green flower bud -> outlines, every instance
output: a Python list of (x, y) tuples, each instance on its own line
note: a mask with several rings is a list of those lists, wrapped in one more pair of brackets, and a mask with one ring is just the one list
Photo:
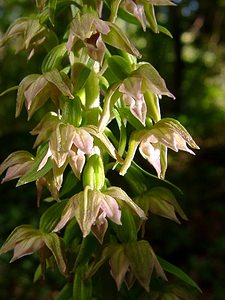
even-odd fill
[(90, 186), (92, 190), (101, 190), (104, 185), (105, 180), (105, 176), (104, 167), (101, 156), (97, 155), (99, 154), (93, 154), (88, 160), (84, 168), (83, 175), (83, 186), (86, 187), (86, 186)]

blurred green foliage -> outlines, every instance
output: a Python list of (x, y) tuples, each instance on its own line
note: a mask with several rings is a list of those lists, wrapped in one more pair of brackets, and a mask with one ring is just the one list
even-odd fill
[[(224, 152), (225, 148), (224, 130), (225, 120), (225, 38), (223, 31), (225, 24), (224, 10), (225, 6), (224, 1), (188, 0), (179, 0), (176, 8), (161, 8), (157, 11), (159, 23), (169, 29), (174, 39), (158, 34), (157, 36), (149, 30), (144, 34), (134, 26), (129, 27), (130, 34), (142, 54), (144, 60), (150, 60), (167, 81), (167, 85), (177, 98), (175, 101), (167, 99), (162, 100), (162, 109), (164, 116), (174, 116), (181, 121), (196, 139), (201, 149), (194, 158), (185, 156), (181, 153), (174, 155), (170, 154), (170, 169), (168, 173), (169, 179), (181, 188), (184, 193), (182, 200), (189, 219), (179, 227), (171, 222), (163, 220), (158, 217), (152, 217), (150, 224), (149, 232), (159, 255), (182, 267), (200, 286), (204, 292), (200, 299), (224, 300), (224, 285), (225, 237), (224, 230), (225, 208), (224, 204), (225, 184)], [(23, 259), (9, 266), (8, 261), (9, 256), (0, 257), (0, 274), (8, 274), (0, 277), (0, 291), (1, 299), (53, 299), (54, 291), (62, 287), (57, 275), (50, 274), (47, 281), (32, 285), (33, 268), (37, 266), (37, 257), (33, 256), (28, 259)], [(0, 186), (1, 207), (0, 218), (1, 234), (0, 239), (1, 243), (15, 226), (23, 222), (35, 225), (37, 221), (34, 185), (15, 189), (15, 182)], [(1, 162), (11, 151), (31, 148), (34, 140), (27, 132), (27, 125), (31, 129), (38, 118), (38, 113), (31, 122), (27, 123), (25, 111), (18, 119), (14, 120), (15, 108), (15, 91), (0, 98), (0, 141), (1, 147), (0, 158)], [(29, 73), (36, 72), (40, 60), (41, 52), (28, 63), (24, 52), (14, 56), (12, 48), (8, 47), (0, 50), (0, 92), (19, 83), (21, 79)], [(0, 1), (0, 35), (6, 30), (11, 22), (20, 16), (32, 14), (35, 1), (22, 0), (18, 1)], [(157, 232), (157, 236), (152, 236), (152, 232)], [(39, 208), (39, 216), (43, 212)], [(20, 274), (16, 273), (19, 268)]]

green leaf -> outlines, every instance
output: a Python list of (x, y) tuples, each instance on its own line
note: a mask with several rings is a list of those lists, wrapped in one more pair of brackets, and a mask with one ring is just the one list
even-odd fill
[(71, 74), (72, 82), (74, 86), (74, 92), (76, 93), (81, 90), (84, 86), (91, 72), (91, 69), (84, 64), (82, 63), (76, 62), (78, 63), (74, 63), (72, 67)]
[(165, 260), (159, 257), (158, 258), (158, 259), (163, 269), (167, 272), (172, 274), (180, 279), (189, 285), (195, 288), (200, 292), (202, 293), (202, 291), (198, 285), (184, 272), (179, 268)]
[(20, 186), (36, 180), (42, 177), (48, 172), (52, 169), (52, 163), (50, 159), (49, 158), (47, 162), (44, 166), (44, 167), (39, 170), (38, 169), (39, 166), (41, 162), (45, 156), (48, 150), (48, 143), (44, 143), (46, 144), (39, 146), (36, 158), (34, 160), (34, 164), (32, 169), (27, 173), (20, 178), (17, 184), (17, 186)]
[(75, 176), (73, 171), (71, 170), (70, 170), (63, 182), (63, 184), (62, 188), (60, 192), (60, 197), (63, 197), (69, 193), (72, 192), (73, 189), (78, 185), (79, 181), (79, 179)]
[(57, 263), (59, 269), (63, 274), (67, 274), (66, 273), (67, 268), (65, 260), (64, 246), (62, 241), (56, 233), (52, 232), (53, 233), (43, 234), (43, 239), (46, 245), (52, 253)]
[(53, 26), (54, 26), (55, 17), (55, 13), (57, 4), (57, 0), (49, 0), (48, 2), (49, 18), (49, 19)]
[[(136, 195), (140, 195), (148, 190), (148, 186), (146, 181), (148, 180), (141, 171), (137, 168), (136, 168), (134, 164), (131, 164), (131, 165), (124, 177), (125, 179), (128, 183), (130, 188), (134, 193)], [(137, 179), (138, 177), (138, 181)]]
[(123, 243), (135, 241), (137, 240), (137, 229), (134, 218), (130, 211), (126, 208), (124, 208), (122, 209), (122, 213), (121, 220), (122, 226), (117, 224), (113, 223), (111, 225), (116, 234), (117, 238)]
[(52, 231), (60, 220), (61, 218), (61, 216), (66, 204), (67, 204), (67, 200), (63, 200), (52, 205), (42, 214), (39, 225), (40, 229), (41, 230), (46, 233), (48, 233)]
[(49, 51), (45, 57), (42, 63), (41, 70), (42, 68), (42, 73), (45, 73), (51, 71), (60, 67), (61, 66), (61, 62), (67, 51), (66, 47), (66, 43), (62, 43), (62, 44), (56, 46)]
[(173, 37), (170, 31), (166, 28), (164, 26), (158, 25), (158, 27), (159, 31), (163, 33), (171, 38), (173, 38)]
[(118, 55), (113, 55), (107, 59), (108, 64), (113, 73), (117, 76), (118, 79), (122, 80), (128, 77), (133, 70), (132, 65), (131, 67), (130, 61)]
[(106, 35), (102, 34), (102, 39), (103, 37), (104, 42), (114, 47), (125, 51), (129, 53), (138, 57), (141, 57), (141, 55), (137, 49), (131, 43), (127, 37), (121, 30), (118, 26), (112, 23), (108, 22), (107, 24), (109, 25), (110, 29), (109, 33)]

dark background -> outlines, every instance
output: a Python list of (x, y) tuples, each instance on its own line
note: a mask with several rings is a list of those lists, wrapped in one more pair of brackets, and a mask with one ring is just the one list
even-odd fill
[[(198, 299), (211, 300), (225, 300), (225, 196), (225, 164), (224, 160), (225, 144), (225, 39), (224, 31), (225, 25), (225, 2), (217, 0), (182, 0), (177, 7), (164, 7), (157, 10), (158, 22), (169, 29), (173, 36), (173, 40), (162, 34), (156, 35), (149, 30), (145, 33), (130, 26), (130, 35), (143, 55), (143, 59), (151, 62), (165, 79), (169, 88), (176, 97), (175, 102), (165, 97), (161, 100), (163, 117), (175, 117), (185, 126), (192, 135), (201, 149), (194, 156), (184, 153), (169, 153), (169, 167), (167, 173), (167, 178), (182, 189), (184, 194), (180, 202), (190, 220), (179, 225), (158, 217), (153, 217), (151, 226), (153, 248), (157, 248), (156, 252), (184, 270), (199, 284), (204, 293)], [(52, 299), (55, 291), (60, 287), (60, 280), (58, 276), (50, 274), (45, 282), (32, 283), (34, 270), (38, 264), (38, 258), (34, 255), (24, 258), (9, 265), (11, 254), (7, 254), (0, 257), (0, 291), (1, 299), (30, 299)], [(17, 226), (24, 223), (36, 224), (44, 207), (37, 209), (35, 198), (35, 185), (26, 186), (15, 188), (16, 181), (0, 185), (0, 240), (1, 244), (13, 229)], [(15, 109), (15, 91), (0, 98), (0, 162), (12, 152), (21, 149), (30, 150), (35, 139), (27, 132), (32, 129), (39, 117), (37, 113), (28, 124), (25, 110), (18, 119), (14, 119)], [(41, 54), (35, 56), (33, 60), (26, 62), (26, 53), (21, 53), (15, 56), (11, 46), (0, 50), (0, 92), (19, 83), (23, 77), (30, 73), (39, 71), (40, 60)], [(18, 17), (32, 12), (35, 4), (31, 1), (0, 1), (0, 36), (4, 32), (12, 21)]]

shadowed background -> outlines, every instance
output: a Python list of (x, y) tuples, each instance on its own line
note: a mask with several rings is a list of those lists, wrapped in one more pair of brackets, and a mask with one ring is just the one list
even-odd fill
[[(225, 164), (224, 160), (225, 142), (225, 39), (223, 32), (225, 25), (225, 2), (217, 0), (177, 0), (178, 7), (162, 7), (157, 10), (158, 22), (169, 29), (173, 36), (173, 40), (162, 34), (155, 34), (148, 30), (144, 33), (135, 26), (129, 25), (128, 29), (131, 37), (143, 55), (143, 59), (152, 63), (166, 81), (168, 87), (176, 97), (175, 101), (165, 97), (161, 101), (163, 117), (173, 117), (179, 120), (188, 130), (201, 148), (195, 157), (185, 153), (169, 153), (169, 167), (167, 173), (167, 178), (182, 189), (183, 193), (181, 204), (187, 214), (189, 221), (178, 225), (159, 217), (152, 217), (151, 226), (151, 243), (157, 254), (164, 257), (187, 272), (202, 287), (203, 295), (198, 299), (211, 300), (223, 300), (225, 292), (224, 284), (225, 280), (224, 266), (225, 258), (225, 207), (224, 203), (225, 187)], [(0, 257), (0, 291), (1, 299), (30, 299), (53, 299), (55, 293), (62, 285), (59, 275), (50, 273), (46, 281), (40, 282), (33, 285), (32, 280), (34, 271), (38, 264), (38, 258), (34, 255), (22, 259), (9, 265), (11, 253)], [(44, 209), (44, 203), (38, 210), (36, 204), (35, 183), (15, 189), (16, 181), (0, 185), (0, 198), (1, 202), (0, 219), (0, 240), (1, 244), (13, 229), (24, 222), (36, 225), (41, 214)], [(14, 119), (16, 93), (12, 92), (0, 98), (0, 162), (7, 157), (11, 152), (22, 149), (30, 151), (35, 138), (28, 133), (34, 126), (39, 118), (38, 112), (28, 124), (25, 109), (18, 119)], [(11, 46), (0, 50), (0, 92), (19, 83), (26, 74), (38, 73), (43, 53), (36, 54), (30, 62), (26, 62), (26, 53), (21, 53), (15, 56)], [(0, 36), (6, 30), (11, 22), (18, 17), (31, 13), (34, 8), (34, 2), (22, 0), (18, 1), (0, 1)]]

